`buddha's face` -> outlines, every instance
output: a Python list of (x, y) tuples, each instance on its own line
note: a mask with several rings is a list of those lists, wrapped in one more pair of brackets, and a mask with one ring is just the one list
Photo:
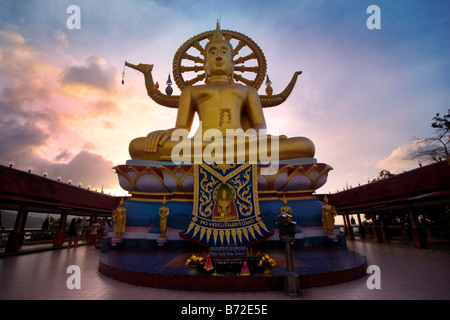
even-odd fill
[(207, 48), (206, 57), (205, 70), (209, 76), (220, 75), (225, 75), (229, 76), (232, 74), (234, 66), (232, 61), (231, 50), (229, 46), (225, 43), (210, 43)]
[(224, 189), (221, 194), (222, 200), (227, 200), (227, 193)]

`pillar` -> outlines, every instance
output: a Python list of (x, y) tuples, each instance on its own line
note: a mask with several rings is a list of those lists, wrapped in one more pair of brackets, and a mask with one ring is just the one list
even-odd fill
[(359, 232), (361, 239), (364, 239), (365, 237), (365, 230), (363, 226), (362, 225), (360, 214), (359, 212), (357, 215), (357, 218), (359, 226)]
[(385, 216), (383, 215), (382, 214), (380, 218), (381, 222), (381, 228), (378, 228), (381, 230), (382, 236), (384, 242), (390, 242), (390, 233), (388, 227), (387, 228), (388, 224), (386, 222)]
[(344, 230), (343, 228), (344, 234), (346, 237), (348, 233), (347, 232), (348, 228), (347, 226), (347, 222), (345, 218), (345, 216), (346, 215), (342, 214), (342, 218), (344, 225)]
[(377, 243), (383, 243), (383, 240), (380, 228), (379, 227), (377, 222), (375, 210), (373, 209), (371, 209), (370, 213), (371, 219), (373, 223), (373, 232), (374, 242)]
[(13, 252), (18, 252), (20, 249), (23, 243), (25, 232), (25, 227), (26, 221), (28, 214), (28, 209), (24, 206), (20, 206), (17, 214), (13, 231), (9, 234), (5, 250), (6, 253)]
[(350, 218), (348, 214), (344, 215), (344, 216), (347, 221), (348, 229), (348, 240), (355, 240), (355, 236), (353, 230), (352, 224), (351, 223)]
[(408, 214), (410, 218), (412, 229), (412, 234), (413, 238), (414, 246), (419, 249), (425, 249), (427, 248), (427, 244), (426, 237), (423, 230), (422, 229), (419, 224), (417, 216), (412, 205), (413, 204), (408, 204)]
[(67, 220), (67, 211), (65, 210), (61, 211), (60, 220), (58, 228), (55, 233), (53, 244), (54, 247), (62, 246), (64, 242), (65, 234), (65, 228)]

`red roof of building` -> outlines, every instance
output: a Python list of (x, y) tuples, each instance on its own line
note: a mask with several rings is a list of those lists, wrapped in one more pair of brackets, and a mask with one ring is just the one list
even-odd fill
[(113, 209), (119, 205), (120, 198), (93, 191), (66, 183), (57, 181), (30, 173), (0, 165), (0, 202), (2, 206), (9, 205), (19, 205), (21, 204), (30, 206), (52, 208), (65, 208), (78, 211), (82, 211), (86, 213), (111, 213)]
[(337, 208), (342, 210), (356, 208), (368, 207), (412, 201), (428, 201), (432, 198), (441, 198), (450, 201), (450, 164), (446, 161), (428, 165), (387, 178), (381, 180), (333, 194), (327, 195), (329, 202)]

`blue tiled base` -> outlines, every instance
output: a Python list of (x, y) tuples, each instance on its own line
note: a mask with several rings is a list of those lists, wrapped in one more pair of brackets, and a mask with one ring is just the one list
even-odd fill
[[(296, 239), (292, 245), (294, 247), (315, 247), (336, 248), (347, 249), (347, 243), (345, 235), (337, 235), (337, 241), (330, 240), (328, 237), (311, 237), (300, 239)], [(118, 246), (111, 246), (111, 238), (107, 237), (102, 238), (101, 251), (104, 253), (124, 247), (128, 248), (143, 249), (150, 249), (161, 248), (161, 247), (156, 240), (144, 239), (130, 239), (124, 238), (123, 243)], [(168, 241), (164, 247), (168, 249), (174, 249), (197, 250), (198, 245), (182, 239), (176, 241), (172, 240)], [(264, 241), (257, 247), (266, 248), (276, 248), (280, 247), (280, 241)]]

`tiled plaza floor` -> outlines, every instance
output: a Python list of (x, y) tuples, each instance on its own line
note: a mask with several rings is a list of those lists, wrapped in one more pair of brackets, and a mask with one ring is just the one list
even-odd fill
[[(106, 300), (110, 299), (125, 300), (143, 299), (156, 300), (311, 300), (343, 299), (348, 300), (391, 300), (404, 299), (408, 300), (423, 299), (450, 299), (450, 253), (431, 250), (421, 250), (409, 247), (404, 247), (356, 241), (349, 241), (348, 248), (367, 257), (367, 265), (377, 265), (380, 269), (380, 289), (368, 289), (367, 284), (369, 275), (356, 280), (335, 285), (302, 289), (301, 294), (295, 297), (287, 296), (283, 291), (255, 292), (197, 292), (150, 288), (128, 284), (107, 277), (97, 271), (101, 251), (85, 246), (70, 250), (62, 249), (0, 258), (0, 300), (22, 299), (27, 300), (39, 299), (48, 300), (58, 299), (69, 300), (86, 299), (91, 300)], [(70, 265), (80, 266), (81, 288), (69, 290), (67, 286), (67, 281), (71, 274), (66, 271)]]

